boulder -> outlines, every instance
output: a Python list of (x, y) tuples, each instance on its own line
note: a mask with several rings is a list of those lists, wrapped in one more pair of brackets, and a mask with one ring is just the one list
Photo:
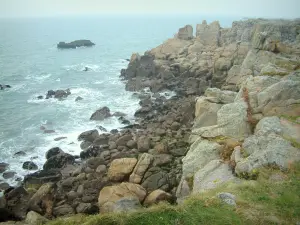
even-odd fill
[(193, 27), (191, 25), (187, 25), (184, 27), (179, 29), (178, 33), (177, 34), (177, 38), (180, 39), (185, 40), (189, 40), (193, 38)]
[(99, 133), (98, 130), (95, 129), (93, 130), (86, 131), (82, 133), (78, 136), (78, 141), (87, 141), (92, 142), (99, 137)]
[(121, 184), (113, 186), (109, 186), (105, 187), (101, 190), (99, 195), (98, 202), (100, 208), (100, 212), (102, 211), (102, 207), (106, 204), (110, 203), (114, 204), (115, 203), (119, 200), (124, 198), (128, 199), (133, 198), (139, 199), (137, 200), (142, 203), (146, 196), (146, 190), (141, 186), (137, 184), (127, 183), (121, 183)]
[(100, 136), (96, 138), (93, 142), (94, 145), (107, 145), (109, 140), (109, 137), (106, 135), (100, 135)]
[(197, 24), (196, 31), (196, 36), (203, 45), (219, 46), (220, 44), (220, 25), (218, 21), (215, 21), (208, 25), (206, 21), (205, 20), (201, 23), (203, 24)]
[(183, 177), (188, 177), (193, 176), (195, 172), (202, 168), (208, 163), (213, 160), (219, 158), (219, 153), (221, 152), (222, 146), (215, 142), (200, 138), (198, 138), (191, 146), (185, 157), (182, 160), (182, 171)]
[(49, 90), (46, 95), (46, 99), (53, 98), (53, 97), (58, 99), (62, 99), (67, 97), (67, 96), (71, 94), (70, 90), (68, 89), (66, 90), (60, 90), (52, 91), (54, 90)]
[(131, 173), (133, 170), (137, 162), (137, 159), (133, 158), (123, 158), (121, 159), (117, 159), (113, 160), (108, 170), (108, 178), (112, 181), (122, 181), (128, 178)]
[(12, 188), (8, 189), (5, 194), (6, 204), (6, 208), (7, 208), (10, 215), (12, 215), (12, 218), (14, 218), (14, 220), (23, 220), (26, 218), (26, 214), (28, 209), (28, 201), (30, 197), (30, 196), (24, 188), (20, 186), (21, 187)]
[(168, 191), (170, 188), (169, 177), (167, 173), (159, 168), (160, 167), (151, 167), (153, 168), (149, 168), (145, 174), (141, 185), (149, 192), (153, 191), (157, 189), (162, 189), (160, 190)]
[(35, 185), (39, 186), (45, 183), (50, 182), (56, 182), (62, 179), (62, 174), (56, 169), (52, 169), (50, 170), (42, 170), (29, 174), (24, 177), (24, 185), (30, 187), (31, 185)]
[(62, 168), (68, 164), (73, 164), (75, 161), (75, 157), (67, 153), (60, 153), (58, 154), (53, 156), (48, 159), (47, 160), (43, 166), (43, 169), (46, 170), (61, 168)]
[(144, 175), (149, 167), (152, 163), (153, 161), (153, 157), (152, 155), (147, 153), (143, 153), (140, 157), (131, 175), (130, 176), (129, 180), (131, 183), (135, 183), (140, 184), (144, 176)]
[(38, 167), (35, 163), (30, 161), (26, 161), (25, 163), (24, 161), (22, 168), (26, 170), (37, 170), (38, 168)]
[(94, 169), (95, 169), (100, 165), (106, 164), (105, 163), (105, 161), (103, 157), (92, 157), (88, 159), (87, 158), (86, 164), (89, 168)]
[(90, 203), (79, 203), (77, 207), (76, 206), (76, 211), (77, 213), (92, 214), (96, 214), (99, 210), (97, 206)]
[(63, 154), (65, 152), (58, 147), (53, 147), (55, 148), (52, 148), (46, 152), (46, 156), (45, 154), (46, 159), (48, 159), (59, 154)]
[(158, 166), (158, 167), (167, 165), (171, 163), (172, 161), (173, 163), (173, 159), (172, 155), (166, 154), (156, 154), (158, 155), (154, 155), (154, 159), (153, 166)]
[(89, 147), (81, 152), (80, 153), (80, 158), (82, 159), (86, 159), (91, 157), (95, 157), (101, 154), (104, 150), (101, 146), (90, 145)]
[(158, 203), (162, 201), (171, 202), (172, 200), (172, 195), (162, 190), (159, 190), (159, 189), (150, 193), (146, 198), (143, 204), (145, 205), (143, 206), (150, 206)]
[(14, 156), (25, 156), (27, 154), (23, 151), (19, 151), (15, 153), (14, 152)]
[(147, 137), (140, 137), (139, 139), (138, 137), (137, 145), (138, 151), (141, 152), (147, 152), (150, 148), (150, 139)]
[(29, 200), (28, 204), (30, 209), (34, 211), (39, 213), (43, 213), (43, 211), (40, 205), (48, 196), (49, 195), (53, 192), (54, 188), (54, 183), (45, 183), (39, 188)]
[(9, 164), (2, 162), (0, 164), (0, 173), (4, 173), (2, 172), (6, 171), (7, 167), (8, 169)]
[(128, 142), (129, 141), (133, 139), (131, 138), (133, 138), (131, 134), (126, 134), (122, 136), (116, 140), (116, 145), (119, 146), (126, 146)]
[(33, 211), (29, 211), (26, 216), (25, 223), (29, 224), (30, 225), (37, 225), (46, 224), (49, 220), (37, 213)]
[(83, 100), (83, 98), (79, 96), (77, 98), (76, 96), (75, 102), (77, 102)]
[(112, 116), (110, 112), (110, 109), (107, 107), (103, 107), (99, 109), (95, 112), (94, 112), (90, 118), (90, 120), (103, 121), (103, 120)]
[(135, 211), (141, 208), (142, 208), (141, 204), (138, 198), (130, 196), (131, 197), (124, 197), (114, 202), (108, 202), (104, 204), (101, 208), (101, 213), (111, 213), (126, 212), (130, 212)]
[(217, 197), (220, 199), (225, 203), (232, 206), (236, 206), (236, 199), (235, 195), (234, 195), (230, 193), (222, 192), (223, 193), (219, 193), (218, 192)]
[(197, 193), (203, 192), (212, 189), (214, 189), (223, 184), (229, 182), (233, 182), (237, 181), (237, 179), (233, 174), (228, 164), (224, 164), (219, 160), (213, 160), (207, 164), (202, 168), (201, 168), (194, 174), (193, 179), (193, 186), (192, 193), (196, 194)]
[(69, 205), (67, 204), (63, 204), (65, 205), (58, 206), (53, 208), (53, 215), (57, 217), (62, 216), (70, 215), (75, 214), (75, 210)]
[(2, 175), (4, 179), (9, 179), (13, 178), (16, 174), (16, 172), (11, 171), (7, 171), (2, 174)]
[(76, 40), (68, 43), (64, 42), (60, 42), (57, 44), (57, 48), (62, 49), (76, 49), (78, 47), (90, 47), (95, 45), (94, 43), (89, 40), (85, 40), (83, 39), (81, 40)]

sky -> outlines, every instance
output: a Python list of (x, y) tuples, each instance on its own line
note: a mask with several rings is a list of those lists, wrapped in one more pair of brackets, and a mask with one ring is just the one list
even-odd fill
[(168, 14), (176, 13), (189, 14), (218, 15), (231, 16), (250, 17), (285, 18), (300, 18), (300, 0), (0, 0), (0, 17), (43, 17), (63, 15), (101, 14), (151, 14), (156, 13), (163, 14), (167, 13)]

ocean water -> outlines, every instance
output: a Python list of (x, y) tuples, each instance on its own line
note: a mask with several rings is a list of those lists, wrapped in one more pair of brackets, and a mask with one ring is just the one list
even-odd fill
[[(18, 172), (12, 179), (4, 181), (16, 185), (16, 179), (21, 178), (29, 172), (21, 168), (24, 161), (33, 161), (41, 168), (45, 160), (45, 152), (52, 147), (60, 147), (66, 152), (73, 154), (79, 154), (81, 150), (77, 138), (80, 133), (86, 130), (94, 129), (99, 125), (103, 126), (109, 130), (122, 127), (116, 118), (111, 118), (101, 122), (89, 121), (91, 114), (100, 107), (108, 106), (112, 112), (119, 111), (127, 113), (129, 119), (133, 119), (133, 114), (138, 108), (138, 100), (125, 90), (124, 84), (119, 80), (120, 70), (127, 67), (127, 60), (133, 52), (142, 53), (160, 44), (165, 40), (174, 36), (179, 27), (189, 24), (195, 25), (205, 19), (209, 22), (213, 19), (219, 19), (222, 26), (230, 26), (234, 18), (206, 18), (200, 15), (161, 15), (117, 16), (108, 15), (104, 16), (85, 16), (77, 17), (0, 19), (0, 84), (9, 84), (13, 87), (0, 92), (0, 162), (10, 163), (9, 170)], [(64, 50), (58, 50), (55, 45), (61, 41), (69, 42), (78, 39), (89, 39), (97, 44), (93, 47)], [(55, 99), (37, 100), (37, 96), (46, 94), (48, 90), (66, 89), (70, 88), (71, 94), (66, 100), (60, 101)], [(55, 133), (44, 134), (40, 126), (55, 130)], [(15, 157), (14, 152), (24, 151), (27, 155)], [(76, 96), (81, 96), (83, 100), (75, 103)], [(91, 69), (87, 72), (82, 72), (86, 65)], [(53, 141), (58, 137), (68, 137), (59, 141)], [(4, 179), (0, 175), (0, 181)]]

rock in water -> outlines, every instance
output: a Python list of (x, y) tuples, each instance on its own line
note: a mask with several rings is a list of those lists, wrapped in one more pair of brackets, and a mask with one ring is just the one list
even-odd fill
[(38, 168), (38, 166), (34, 163), (30, 161), (26, 161), (25, 163), (24, 161), (22, 168), (28, 170), (37, 170)]
[(91, 120), (101, 121), (107, 118), (112, 116), (110, 112), (110, 109), (109, 108), (105, 106), (106, 107), (103, 107), (99, 109), (95, 112), (92, 115), (90, 119)]
[(78, 40), (68, 43), (64, 42), (60, 42), (57, 44), (57, 48), (62, 49), (76, 49), (78, 47), (90, 47), (95, 45), (94, 43), (89, 40)]

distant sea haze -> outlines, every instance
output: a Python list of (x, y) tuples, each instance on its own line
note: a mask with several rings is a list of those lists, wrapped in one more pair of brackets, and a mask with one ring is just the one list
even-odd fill
[[(0, 84), (10, 84), (12, 88), (0, 91), (0, 162), (9, 163), (9, 170), (17, 173), (13, 178), (4, 181), (14, 185), (18, 179), (30, 172), (22, 169), (23, 161), (33, 161), (41, 168), (45, 160), (45, 152), (53, 147), (59, 147), (72, 154), (77, 154), (81, 151), (77, 137), (81, 132), (96, 128), (100, 125), (109, 130), (122, 127), (118, 119), (113, 117), (102, 122), (89, 121), (90, 117), (94, 111), (103, 106), (108, 106), (112, 112), (118, 111), (126, 113), (129, 119), (134, 120), (133, 115), (138, 107), (138, 99), (125, 90), (124, 84), (119, 80), (120, 70), (128, 65), (127, 60), (133, 52), (142, 53), (158, 45), (175, 34), (178, 28), (190, 23), (195, 28), (197, 23), (201, 23), (204, 18), (209, 22), (219, 19), (222, 26), (231, 26), (232, 21), (240, 18), (224, 18), (216, 16), (215, 18), (206, 18), (200, 15), (180, 16), (154, 16), (135, 16), (117, 17), (113, 16), (91, 17), (70, 17), (35, 19), (0, 19)], [(69, 42), (78, 39), (88, 39), (97, 44), (90, 48), (84, 48), (60, 50), (55, 46), (61, 41)], [(48, 90), (70, 89), (71, 93), (63, 102), (56, 99), (36, 99), (40, 95), (45, 96)], [(24, 151), (27, 155), (19, 156), (13, 156), (18, 151)], [(53, 133), (44, 134), (43, 128), (56, 131)], [(74, 102), (78, 96), (82, 97), (82, 101)], [(58, 141), (53, 140), (59, 137), (67, 137)], [(85, 67), (90, 69), (84, 72)]]

